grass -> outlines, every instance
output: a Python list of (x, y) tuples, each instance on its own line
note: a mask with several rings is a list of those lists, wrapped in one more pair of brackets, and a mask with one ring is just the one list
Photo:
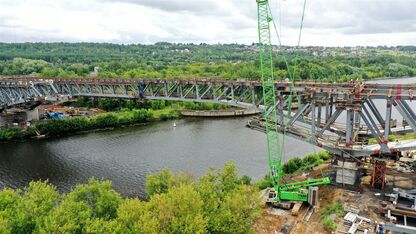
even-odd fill
[[(391, 142), (398, 140), (407, 140), (416, 139), (416, 133), (406, 133), (408, 134), (403, 134), (389, 135), (388, 140)], [(377, 140), (374, 138), (370, 138), (369, 140), (369, 144), (377, 144)]]
[(319, 212), (319, 218), (324, 221), (323, 222), (324, 227), (329, 231), (335, 231), (337, 228), (337, 226), (335, 222), (330, 217), (331, 215), (336, 214), (337, 217), (343, 217), (345, 214), (342, 204), (339, 202), (337, 202), (331, 205), (325, 205)]
[(154, 120), (163, 120), (174, 119), (179, 118), (180, 114), (180, 112), (178, 109), (170, 107), (167, 108), (159, 110), (152, 110), (150, 111), (152, 114)]
[(335, 222), (328, 217), (324, 219), (323, 224), (325, 229), (329, 231), (335, 231), (337, 228), (337, 224), (335, 224)]

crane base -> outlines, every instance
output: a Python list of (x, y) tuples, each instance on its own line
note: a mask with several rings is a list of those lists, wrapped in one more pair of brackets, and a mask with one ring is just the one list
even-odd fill
[(288, 210), (292, 209), (295, 203), (296, 202), (290, 201), (281, 200), (279, 201), (275, 201), (271, 199), (268, 199), (266, 202), (266, 206), (269, 206), (283, 209)]

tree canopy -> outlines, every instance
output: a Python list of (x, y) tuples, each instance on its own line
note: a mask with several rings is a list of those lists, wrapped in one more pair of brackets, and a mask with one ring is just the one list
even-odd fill
[[(0, 43), (0, 75), (6, 76), (15, 75), (37, 75), (43, 77), (98, 77), (115, 78), (119, 77), (130, 78), (198, 78), (203, 77), (229, 79), (260, 79), (258, 48), (257, 44), (248, 45), (230, 44), (180, 44), (162, 42), (151, 45), (144, 45), (136, 44), (126, 45), (103, 43)], [(289, 68), (293, 68), (294, 64), (299, 64), (296, 79), (302, 80), (346, 81), (353, 79), (365, 79), (379, 77), (391, 77), (414, 76), (416, 72), (416, 47), (412, 46), (386, 47), (351, 47), (339, 48), (317, 47), (304, 47), (297, 49), (283, 46), (275, 49), (274, 67), (276, 76), (281, 79), (289, 77), (286, 61), (288, 61)]]
[(223, 169), (212, 169), (198, 180), (189, 175), (182, 173), (176, 175), (166, 169), (154, 174), (150, 174), (147, 181), (148, 201), (142, 201), (136, 198), (122, 198), (111, 186), (111, 182), (92, 179), (86, 184), (77, 186), (70, 192), (66, 194), (59, 194), (54, 186), (45, 181), (31, 182), (28, 187), (20, 190), (3, 189), (0, 193), (0, 233), (124, 233), (241, 233), (252, 233), (254, 223), (259, 214), (260, 203), (258, 191), (252, 186), (245, 185), (242, 179), (238, 177), (234, 164), (228, 162)]

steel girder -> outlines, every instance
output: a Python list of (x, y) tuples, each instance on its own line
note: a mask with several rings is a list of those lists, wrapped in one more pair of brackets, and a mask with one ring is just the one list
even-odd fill
[[(389, 134), (412, 132), (416, 132), (416, 116), (409, 104), (416, 90), (416, 84), (402, 85), (392, 84), (388, 85), (355, 83), (345, 83), (295, 82), (293, 90), (294, 109), (289, 111), (288, 96), (290, 92), (291, 82), (275, 82), (278, 131), (285, 132), (291, 136), (321, 147), (334, 153), (348, 157), (356, 157), (374, 154), (390, 153), (403, 150), (416, 149), (416, 143), (412, 144), (407, 143), (400, 146), (388, 141)], [(34, 99), (52, 96), (121, 98), (136, 99), (163, 100), (205, 102), (221, 103), (242, 108), (263, 110), (263, 96), (261, 82), (241, 80), (236, 81), (204, 79), (183, 80), (147, 79), (111, 79), (89, 78), (48, 78), (44, 79), (33, 77), (0, 78), (0, 102), (7, 107)], [(410, 127), (393, 128), (389, 120), (393, 108), (397, 109), (399, 113)], [(376, 138), (378, 144), (374, 145), (363, 144), (358, 139), (361, 134)], [(380, 109), (374, 104), (374, 100), (386, 100), (386, 113), (380, 113)], [(344, 118), (340, 124), (341, 115)]]
[(8, 107), (20, 104), (25, 103), (34, 99), (38, 99), (47, 96), (56, 96), (58, 93), (54, 91), (53, 84), (47, 81), (41, 81), (37, 80), (31, 81), (7, 80), (0, 80), (0, 105)]

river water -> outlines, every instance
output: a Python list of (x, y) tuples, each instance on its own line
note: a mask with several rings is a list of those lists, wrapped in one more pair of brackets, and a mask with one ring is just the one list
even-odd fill
[[(220, 166), (229, 161), (233, 161), (241, 175), (248, 175), (257, 180), (267, 173), (267, 162), (265, 138), (265, 134), (245, 127), (248, 118), (202, 119), (187, 118), (179, 120), (153, 123), (147, 125), (116, 129), (112, 131), (103, 131), (55, 139), (47, 139), (17, 143), (6, 143), (0, 144), (0, 188), (21, 188), (27, 185), (31, 180), (48, 180), (62, 192), (66, 192), (79, 183), (85, 183), (92, 177), (111, 180), (115, 189), (124, 196), (137, 196), (143, 198), (145, 194), (145, 178), (148, 173), (157, 171), (163, 168), (168, 168), (176, 172), (183, 171), (199, 176), (213, 166)], [(320, 150), (312, 145), (287, 137), (286, 142), (285, 160), (295, 156), (300, 156)], [(406, 78), (386, 81), (396, 83), (416, 83), (416, 78)], [(387, 83), (379, 80), (375, 83)], [(174, 121), (178, 127), (173, 127)]]

